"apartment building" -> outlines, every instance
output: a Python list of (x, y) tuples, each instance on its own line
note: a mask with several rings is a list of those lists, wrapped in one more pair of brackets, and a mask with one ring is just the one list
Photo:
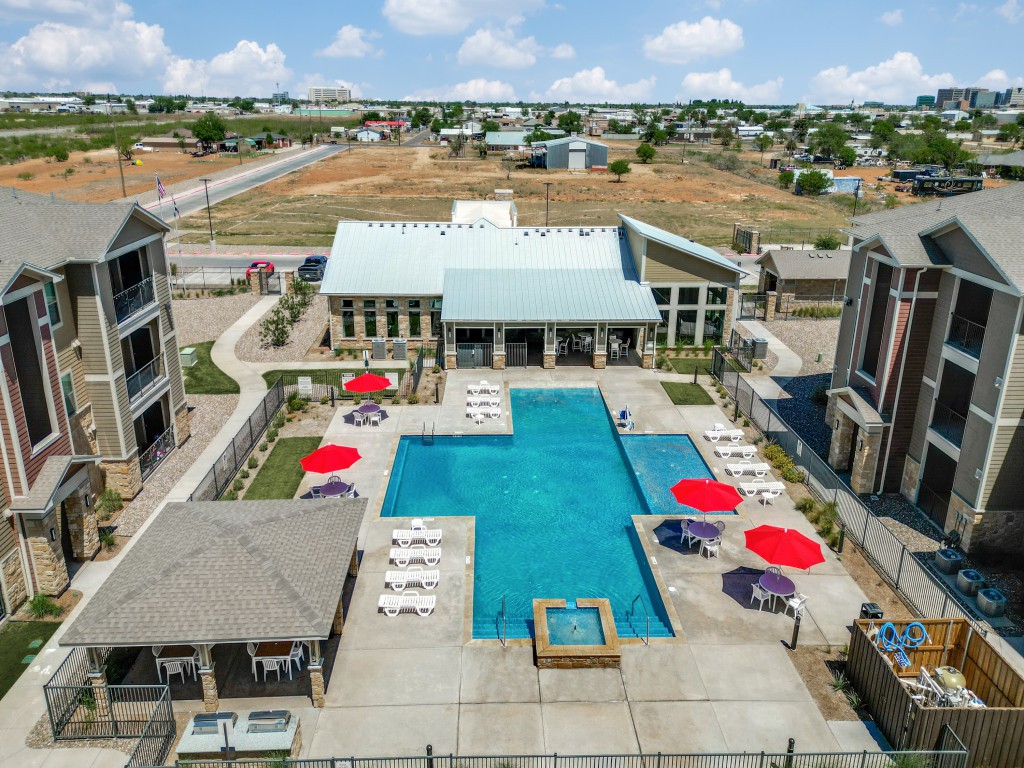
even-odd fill
[(99, 548), (95, 498), (106, 487), (116, 488), (126, 499), (133, 498), (166, 455), (190, 436), (189, 423), (172, 313), (163, 238), (169, 227), (136, 204), (119, 202), (99, 204), (71, 202), (0, 187), (0, 449), (0, 514), (0, 611), (10, 611), (36, 593), (58, 595), (69, 585), (68, 562), (90, 559)]
[(852, 489), (860, 494), (900, 493), (920, 507), (944, 530), (960, 532), (967, 550), (1018, 552), (1024, 537), (1024, 309), (1021, 296), (1024, 289), (1024, 185), (1017, 184), (871, 214), (852, 221), (853, 252), (826, 419), (832, 429), (829, 462), (838, 472), (849, 472)]
[(347, 88), (326, 86), (315, 87), (310, 86), (307, 90), (307, 100), (314, 103), (337, 102), (347, 102), (351, 100), (351, 90)]

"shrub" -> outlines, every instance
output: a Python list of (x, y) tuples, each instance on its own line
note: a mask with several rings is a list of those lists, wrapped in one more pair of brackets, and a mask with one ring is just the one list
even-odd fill
[(828, 399), (827, 391), (825, 387), (820, 385), (815, 387), (810, 396), (811, 403), (821, 406), (827, 405)]
[(362, 400), (362, 396), (359, 394), (355, 394), (353, 397), (353, 405), (357, 405), (361, 404)]
[(28, 611), (33, 618), (40, 619), (50, 616), (55, 617), (61, 615), (62, 609), (54, 601), (52, 597), (42, 594), (36, 594), (28, 603)]
[(285, 424), (286, 420), (284, 413), (279, 412), (273, 420), (272, 425), (279, 429)]
[(248, 479), (251, 475), (251, 474), (248, 469), (242, 468), (239, 473), (239, 477), (243, 479)]
[(804, 470), (799, 467), (793, 466), (790, 460), (790, 465), (779, 472), (784, 480), (793, 483), (801, 483), (804, 479)]
[(806, 516), (816, 510), (817, 504), (813, 498), (809, 497), (805, 497), (798, 500), (795, 504), (796, 509)]
[(116, 544), (116, 540), (114, 534), (108, 529), (103, 529), (99, 531), (98, 537), (101, 547), (108, 550), (113, 548)]
[(705, 158), (709, 165), (719, 170), (735, 172), (741, 169), (744, 164), (740, 157), (734, 154), (714, 153), (706, 153)]
[(419, 401), (418, 395), (415, 392), (409, 395), (407, 400), (408, 404), (417, 404)]
[(232, 488), (235, 491), (242, 491), (245, 485), (243, 479), (237, 478), (233, 481)]
[(259, 445), (259, 449), (262, 453), (267, 451), (269, 446), (267, 441), (262, 441)]
[(843, 672), (833, 672), (832, 679), (830, 686), (834, 691), (841, 692), (848, 690), (851, 686), (850, 682)]
[(780, 172), (777, 181), (779, 187), (783, 189), (787, 189), (793, 184), (794, 178), (794, 173), (791, 169)]
[(106, 488), (99, 496), (97, 501), (98, 513), (101, 520), (105, 521), (110, 519), (114, 513), (123, 508), (123, 500), (119, 492), (112, 488)]
[(396, 394), (391, 400), (391, 404), (396, 405), (397, 405), (401, 404), (401, 398), (400, 396)]
[(332, 349), (335, 357), (340, 357), (342, 353), (342, 350), (340, 346), (336, 346)]
[(816, 238), (814, 244), (815, 249), (820, 250), (836, 250), (840, 248), (841, 242), (839, 238), (835, 235), (830, 233), (826, 233)]
[(436, 374), (440, 374), (441, 372), (441, 367), (439, 364), (435, 364), (432, 369), (432, 373)]
[(383, 402), (383, 396), (380, 394), (376, 394), (373, 398), (374, 403), (380, 406)]
[(260, 326), (260, 341), (265, 346), (281, 347), (288, 343), (290, 336), (290, 326), (288, 318), (279, 305), (263, 319)]
[(227, 500), (232, 501), (238, 499), (238, 492), (233, 488), (224, 492), (221, 497), (221, 500)]
[(821, 506), (821, 519), (826, 519), (834, 523), (838, 521), (839, 517), (839, 512), (837, 502), (827, 502)]
[(247, 461), (247, 465), (248, 469), (256, 469), (259, 463), (257, 457), (250, 455)]
[(267, 433), (267, 442), (271, 443), (275, 442), (278, 436), (278, 430), (275, 428), (270, 428)]
[(306, 401), (298, 392), (297, 390), (293, 390), (288, 396), (287, 401), (287, 408), (289, 412), (301, 411), (305, 406)]
[(278, 303), (278, 308), (287, 319), (293, 324), (297, 323), (301, 318), (304, 312), (305, 308), (295, 296), (291, 295), (286, 295), (281, 297)]
[(751, 424), (748, 418), (744, 418), (743, 421), (743, 427), (750, 427)]
[(27, 181), (33, 179), (35, 175), (29, 172), (20, 172), (17, 176), (18, 179), (22, 181)]
[(58, 146), (53, 149), (52, 157), (58, 162), (66, 162), (69, 158), (69, 152), (67, 148), (63, 146)]

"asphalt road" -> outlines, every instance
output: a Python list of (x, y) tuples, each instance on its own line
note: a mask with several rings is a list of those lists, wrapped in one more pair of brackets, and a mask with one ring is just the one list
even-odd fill
[[(346, 150), (348, 146), (340, 145), (325, 145), (309, 150), (305, 150), (274, 163), (243, 171), (237, 175), (213, 181), (209, 185), (209, 201), (211, 206), (291, 172)], [(182, 217), (204, 210), (206, 206), (206, 197), (203, 183), (182, 193), (175, 193), (175, 200)], [(172, 221), (174, 217), (171, 197), (167, 196), (161, 202), (146, 204), (146, 209), (167, 221)]]

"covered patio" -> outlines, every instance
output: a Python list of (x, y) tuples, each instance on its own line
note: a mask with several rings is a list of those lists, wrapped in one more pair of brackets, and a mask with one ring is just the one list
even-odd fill
[(88, 649), (91, 685), (100, 687), (107, 682), (102, 648), (139, 649), (124, 682), (144, 685), (169, 680), (173, 699), (203, 699), (205, 711), (217, 711), (221, 698), (309, 695), (315, 707), (323, 706), (327, 681), (345, 618), (345, 604), (358, 570), (357, 537), (366, 506), (365, 499), (336, 499), (179, 503), (168, 504), (136, 542), (60, 640), (61, 645)]

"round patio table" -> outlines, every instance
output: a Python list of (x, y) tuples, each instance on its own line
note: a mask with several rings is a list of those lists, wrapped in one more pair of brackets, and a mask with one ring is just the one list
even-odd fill
[(374, 403), (368, 403), (360, 406), (357, 409), (358, 412), (365, 415), (370, 415), (377, 412), (381, 411), (381, 406)]
[(712, 523), (704, 521), (696, 521), (689, 524), (687, 530), (694, 536), (702, 540), (709, 541), (719, 537), (721, 533), (717, 527)]
[(334, 497), (341, 496), (350, 488), (349, 484), (342, 481), (338, 481), (336, 482), (329, 482), (320, 486), (320, 492), (322, 496), (329, 497)]
[(759, 585), (772, 595), (785, 598), (794, 594), (796, 590), (794, 582), (784, 575), (773, 573), (764, 573), (758, 580)]

